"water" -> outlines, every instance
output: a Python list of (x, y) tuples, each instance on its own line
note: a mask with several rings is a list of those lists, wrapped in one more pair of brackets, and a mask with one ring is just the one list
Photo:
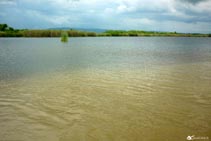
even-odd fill
[(103, 37), (99, 38), (70, 38), (68, 43), (61, 43), (59, 38), (0, 38), (0, 139), (6, 140), (35, 141), (39, 140), (48, 141), (71, 141), (137, 141), (141, 140), (150, 141), (162, 141), (169, 140), (173, 141), (186, 140), (187, 135), (192, 135), (211, 138), (211, 38), (198, 38), (136, 37), (132, 38), (124, 37), (118, 38)]

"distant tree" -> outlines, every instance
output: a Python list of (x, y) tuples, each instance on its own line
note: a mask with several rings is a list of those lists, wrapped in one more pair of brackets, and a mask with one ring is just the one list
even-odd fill
[(9, 31), (14, 31), (14, 28), (10, 27), (9, 26)]
[(0, 31), (5, 31), (7, 29), (8, 25), (6, 24), (0, 24)]

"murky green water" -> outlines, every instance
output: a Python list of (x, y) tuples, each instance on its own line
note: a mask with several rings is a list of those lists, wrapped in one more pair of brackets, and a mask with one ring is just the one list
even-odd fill
[(70, 38), (69, 43), (67, 44), (60, 43), (60, 39), (55, 38), (33, 39), (28, 38), (24, 39), (12, 39), (10, 38), (0, 39), (0, 140), (41, 141), (156, 141), (178, 141), (186, 140), (187, 135), (192, 135), (211, 138), (211, 38), (159, 38), (155, 37), (143, 38), (102, 38)]

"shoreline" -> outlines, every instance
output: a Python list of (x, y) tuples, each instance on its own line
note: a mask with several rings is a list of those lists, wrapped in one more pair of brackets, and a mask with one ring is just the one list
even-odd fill
[[(152, 35), (154, 36), (70, 36), (69, 38), (96, 38), (100, 37), (99, 38), (103, 37), (101, 38), (106, 37), (110, 38), (123, 37), (130, 37), (128, 38), (132, 37), (130, 38), (145, 37), (150, 37), (148, 38), (153, 37), (164, 37), (175, 38), (173, 37), (178, 38), (182, 37), (185, 38), (210, 38), (210, 36), (156, 36)], [(38, 37), (32, 36), (27, 37), (21, 36), (17, 36), (19, 37), (15, 36), (7, 36), (1, 37), (0, 35), (0, 39), (5, 38), (62, 38), (60, 37), (50, 37), (46, 36), (40, 37), (36, 36)]]
[(6, 24), (3, 24), (4, 28), (1, 28), (0, 31), (0, 37), (61, 37), (63, 32), (65, 31), (66, 32), (68, 37), (211, 37), (211, 33), (181, 33), (174, 31), (175, 32), (170, 31), (166, 32), (162, 31), (154, 31), (134, 30), (106, 30), (102, 32), (79, 30), (72, 29), (60, 30), (62, 29), (58, 30), (54, 29), (55, 30), (47, 29), (15, 29), (11, 27)]

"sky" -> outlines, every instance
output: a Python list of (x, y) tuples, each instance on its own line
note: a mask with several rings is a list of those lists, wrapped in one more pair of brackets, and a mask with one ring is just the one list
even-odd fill
[(61, 27), (80, 28), (87, 28), (110, 29), (137, 30), (160, 31), (169, 31), (197, 33), (211, 33), (211, 0), (0, 0), (0, 23), (5, 23), (15, 28), (23, 29), (27, 28), (34, 29), (41, 29)]

